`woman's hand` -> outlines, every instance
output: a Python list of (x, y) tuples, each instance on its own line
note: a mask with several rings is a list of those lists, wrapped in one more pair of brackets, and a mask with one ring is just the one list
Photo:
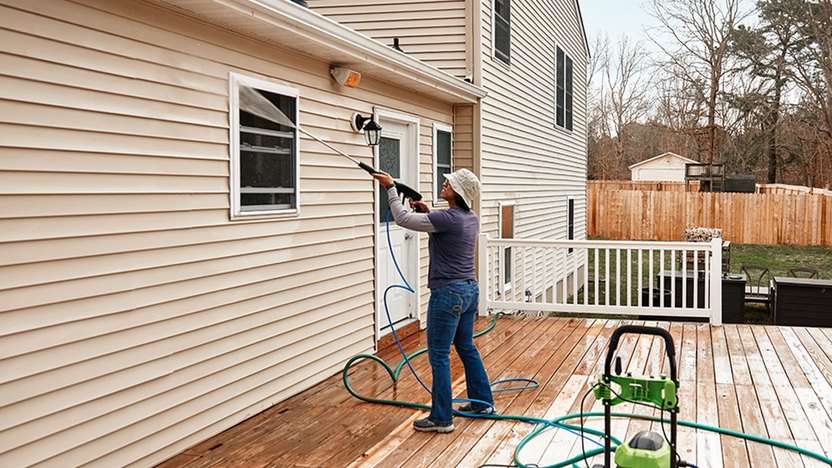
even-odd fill
[(410, 200), (410, 206), (415, 209), (416, 212), (421, 213), (428, 213), (430, 210), (427, 204), (423, 201), (416, 201)]
[(375, 179), (386, 189), (388, 189), (394, 185), (394, 181), (392, 177), (387, 173), (382, 171), (378, 171), (380, 172), (370, 174)]

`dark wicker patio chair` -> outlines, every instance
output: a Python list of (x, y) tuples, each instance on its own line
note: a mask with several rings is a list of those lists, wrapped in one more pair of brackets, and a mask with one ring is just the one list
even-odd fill
[(767, 313), (771, 313), (771, 306), (772, 302), (771, 295), (771, 276), (768, 268), (760, 265), (752, 265), (742, 265), (741, 272), (746, 275), (745, 303), (761, 303), (765, 305)]
[(788, 275), (796, 278), (800, 278), (819, 279), (819, 273), (818, 269), (799, 267), (788, 269)]

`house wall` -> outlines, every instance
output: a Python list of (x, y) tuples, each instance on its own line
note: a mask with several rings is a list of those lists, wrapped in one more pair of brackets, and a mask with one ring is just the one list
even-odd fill
[(636, 181), (685, 181), (685, 167), (686, 161), (679, 158), (668, 155), (645, 163), (631, 169), (631, 180)]
[(472, 74), (466, 63), (466, 4), (472, 0), (406, 0), (394, 2), (387, 0), (307, 0), (307, 4), (315, 11), (387, 45), (393, 46), (393, 38), (398, 37), (401, 49), (406, 53), (453, 75), (461, 78)]
[[(353, 111), (368, 113), (377, 105), (420, 116), (422, 161), (430, 158), (429, 130), (434, 122), (453, 123), (453, 108), (449, 105), (365, 78), (358, 89), (340, 89), (328, 75), (329, 65), (138, 2), (3, 0), (0, 10), (0, 381), (0, 466), (152, 465), (338, 372), (349, 357), (374, 348), (374, 188), (366, 174), (312, 140), (301, 138), (300, 214), (296, 216), (256, 221), (229, 221), (229, 153), (228, 76), (231, 71), (265, 78), (300, 90), (300, 121), (307, 130), (370, 162), (371, 153), (347, 123)], [(425, 176), (420, 190), (431, 193)]]
[(455, 121), (453, 137), (453, 169), (466, 168), (471, 170), (475, 170), (475, 129), (474, 125), (475, 119), (475, 106), (469, 105), (459, 105), (455, 107)]
[[(586, 227), (586, 53), (581, 24), (574, 0), (511, 2), (511, 67), (492, 56), (492, 38), (493, 0), (482, 0), (481, 54), (482, 86), (489, 94), (482, 101), (482, 163), (481, 175), (483, 186), (481, 215), (484, 232), (493, 237), (498, 237), (498, 202), (503, 201), (516, 201), (514, 238), (565, 239), (567, 231), (567, 196), (575, 199), (575, 239), (584, 239)], [(555, 126), (555, 92), (556, 46), (560, 46), (573, 61), (573, 131), (567, 131)], [(565, 262), (557, 262), (556, 268), (561, 272), (572, 271), (575, 259), (570, 254)], [(521, 299), (524, 291), (516, 291)], [(543, 283), (551, 284), (549, 277)], [(542, 290), (533, 290), (535, 296)]]

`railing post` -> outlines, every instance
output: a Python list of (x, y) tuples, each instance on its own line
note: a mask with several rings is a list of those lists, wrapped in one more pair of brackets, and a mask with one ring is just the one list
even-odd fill
[(478, 314), (484, 316), (488, 314), (487, 303), (488, 303), (489, 285), (489, 268), (487, 254), (489, 236), (483, 233), (479, 235), (478, 242), (478, 273), (479, 293)]
[(711, 275), (710, 282), (711, 319), (710, 321), (711, 325), (718, 326), (722, 326), (722, 245), (723, 239), (714, 237), (711, 241), (711, 260), (710, 271)]

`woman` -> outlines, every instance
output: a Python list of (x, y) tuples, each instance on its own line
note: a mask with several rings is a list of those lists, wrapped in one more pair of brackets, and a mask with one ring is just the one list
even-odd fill
[(391, 176), (383, 171), (372, 175), (387, 191), (391, 213), (397, 224), (408, 229), (429, 233), (430, 261), (428, 283), (431, 294), (428, 308), (427, 335), (428, 352), (432, 373), (432, 408), (429, 416), (412, 423), (417, 431), (446, 433), (454, 430), (453, 419), (450, 362), (450, 347), (452, 343), (464, 366), (466, 379), (468, 398), (475, 401), (459, 408), (460, 411), (482, 414), (492, 412), (493, 398), (488, 377), (479, 353), (473, 342), (473, 329), (478, 306), (479, 290), (474, 267), (475, 248), (479, 225), (477, 216), (470, 208), (479, 193), (480, 183), (476, 175), (466, 169), (461, 169), (446, 175), (440, 197), (448, 202), (449, 209), (431, 212), (423, 201), (411, 202), (418, 212), (409, 212), (402, 204)]

